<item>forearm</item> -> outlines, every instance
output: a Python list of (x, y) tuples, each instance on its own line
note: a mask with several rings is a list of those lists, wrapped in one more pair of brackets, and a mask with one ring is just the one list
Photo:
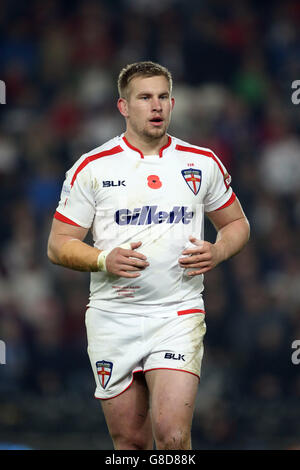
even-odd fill
[(61, 237), (60, 239), (56, 239), (55, 243), (51, 243), (51, 239), (49, 240), (48, 251), (48, 258), (54, 263), (78, 271), (93, 272), (98, 271), (97, 259), (101, 251), (94, 247), (92, 247), (83, 241), (69, 237)]
[(245, 216), (230, 223), (219, 230), (216, 239), (215, 246), (218, 250), (220, 259), (220, 262), (224, 261), (239, 253), (242, 249), (247, 243), (249, 239), (250, 235), (250, 229), (249, 222)]

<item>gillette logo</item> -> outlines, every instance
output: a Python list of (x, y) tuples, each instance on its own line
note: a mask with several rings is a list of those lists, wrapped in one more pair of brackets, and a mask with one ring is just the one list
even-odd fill
[(169, 224), (177, 224), (181, 222), (186, 225), (190, 223), (194, 215), (193, 211), (188, 211), (188, 208), (185, 206), (174, 206), (171, 212), (169, 212), (158, 210), (158, 206), (144, 206), (140, 208), (136, 208), (132, 211), (128, 209), (121, 209), (116, 212), (114, 217), (115, 221), (118, 225), (145, 225), (166, 223)]

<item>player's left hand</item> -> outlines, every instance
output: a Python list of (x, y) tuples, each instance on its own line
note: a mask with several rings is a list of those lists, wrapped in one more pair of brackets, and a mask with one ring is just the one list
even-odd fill
[(179, 258), (179, 265), (183, 268), (189, 269), (190, 268), (198, 268), (187, 272), (187, 275), (192, 276), (203, 274), (209, 271), (219, 264), (222, 260), (222, 257), (217, 245), (206, 241), (200, 240), (190, 235), (189, 239), (195, 246), (195, 248), (193, 247), (185, 249), (182, 253), (183, 257)]

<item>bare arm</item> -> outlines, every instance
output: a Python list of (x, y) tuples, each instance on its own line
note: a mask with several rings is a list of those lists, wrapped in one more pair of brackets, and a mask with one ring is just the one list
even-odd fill
[[(92, 247), (83, 241), (89, 230), (82, 227), (75, 226), (53, 219), (52, 226), (48, 242), (48, 257), (52, 263), (57, 264), (72, 269), (80, 271), (94, 272), (99, 271), (98, 262), (98, 257), (101, 252), (98, 248)], [(113, 274), (124, 277), (137, 277), (141, 274), (138, 272), (149, 265), (144, 255), (134, 250), (140, 246), (142, 242), (131, 242), (131, 249), (126, 249), (118, 247), (114, 248), (108, 255), (106, 259), (106, 263), (107, 271)]]
[(235, 202), (228, 207), (218, 211), (207, 213), (207, 216), (217, 230), (217, 236), (215, 245), (218, 249), (221, 261), (226, 260), (238, 253), (245, 246), (249, 239), (250, 235), (250, 226), (248, 221), (238, 200), (236, 198)]
[(53, 219), (52, 226), (48, 242), (48, 257), (52, 263), (80, 271), (98, 271), (97, 260), (100, 250), (90, 246), (83, 241), (89, 230), (82, 227), (75, 226)]
[(195, 247), (183, 251), (184, 258), (180, 258), (179, 262), (182, 267), (189, 268), (200, 268), (187, 273), (190, 275), (202, 274), (210, 270), (223, 261), (228, 259), (238, 253), (245, 246), (249, 239), (250, 233), (250, 228), (249, 223), (237, 198), (231, 205), (218, 211), (214, 211), (206, 214), (217, 230), (217, 236), (214, 244), (204, 241), (197, 240), (196, 238), (190, 238)]

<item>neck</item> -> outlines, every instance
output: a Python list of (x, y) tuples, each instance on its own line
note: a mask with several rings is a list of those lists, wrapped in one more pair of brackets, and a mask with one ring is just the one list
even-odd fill
[(158, 138), (150, 137), (148, 138), (144, 136), (139, 136), (127, 130), (124, 135), (130, 144), (138, 149), (145, 155), (155, 155), (159, 154), (160, 149), (167, 144), (168, 140), (168, 135), (164, 134), (163, 136)]

